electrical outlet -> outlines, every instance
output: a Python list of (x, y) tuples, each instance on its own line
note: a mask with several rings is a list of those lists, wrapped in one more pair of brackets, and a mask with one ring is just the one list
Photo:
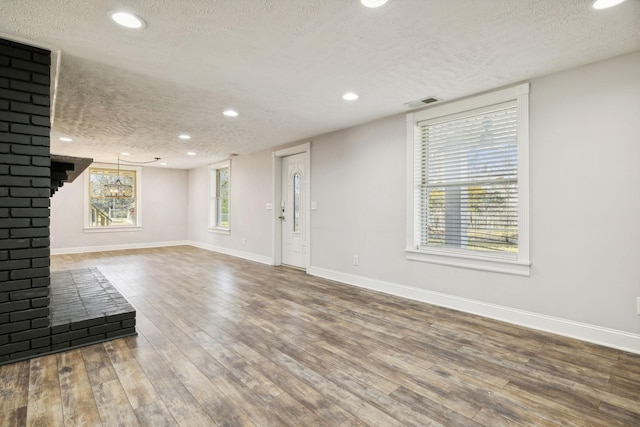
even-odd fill
[(353, 264), (354, 266), (358, 266), (359, 264), (359, 257), (358, 255), (354, 255), (353, 258)]

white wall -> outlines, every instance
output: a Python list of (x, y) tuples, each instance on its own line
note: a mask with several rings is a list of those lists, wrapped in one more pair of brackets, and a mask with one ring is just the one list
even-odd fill
[(182, 170), (144, 167), (142, 173), (142, 229), (138, 231), (127, 231), (93, 232), (85, 233), (83, 217), (84, 191), (84, 176), (79, 176), (74, 182), (66, 184), (55, 193), (51, 200), (51, 248), (53, 253), (93, 250), (114, 246), (128, 247), (140, 247), (167, 242), (186, 241), (187, 233), (188, 171)]
[[(312, 199), (318, 203), (318, 210), (312, 212), (312, 232), (311, 262), (312, 266), (391, 281), (399, 281), (397, 268), (404, 269), (405, 227), (405, 193), (406, 183), (405, 160), (405, 116), (393, 116), (372, 123), (314, 138), (312, 148)], [(358, 255), (360, 260), (358, 268), (352, 265), (353, 255)]]
[[(441, 266), (405, 260), (404, 251), (405, 197), (405, 117), (397, 116), (314, 139), (312, 169), (313, 197), (322, 208), (313, 214), (312, 261), (314, 266), (533, 312), (626, 331), (640, 332), (640, 319), (636, 312), (636, 297), (640, 295), (640, 106), (640, 57), (638, 53), (531, 81), (530, 109), (531, 143), (531, 244), (532, 275), (528, 278)], [(359, 254), (359, 267), (352, 266), (353, 254)]]
[(271, 175), (271, 153), (265, 151), (231, 158), (230, 203), (230, 233), (226, 235), (208, 231), (209, 172), (207, 167), (189, 170), (189, 191), (188, 232), (189, 240), (200, 246), (268, 263), (272, 253), (271, 226), (272, 211), (265, 209), (265, 204), (271, 201), (272, 196)]
[(531, 299), (527, 304), (540, 311), (617, 329), (640, 332), (640, 320), (636, 307), (636, 298), (640, 296), (640, 145), (640, 52), (536, 80), (531, 95), (532, 120), (531, 125), (532, 163), (532, 251), (533, 267)]
[[(640, 295), (640, 57), (640, 52), (532, 80), (530, 97), (531, 205), (531, 277), (522, 277), (407, 261), (405, 255), (406, 166), (405, 161), (405, 115), (397, 115), (360, 126), (312, 138), (312, 168), (311, 199), (317, 202), (318, 210), (312, 212), (311, 272), (354, 283), (379, 285), (401, 294), (416, 295), (415, 290), (457, 298), (463, 307), (470, 299), (476, 307), (485, 304), (488, 313), (497, 305), (505, 318), (519, 318), (522, 310), (529, 320), (540, 317), (540, 322), (532, 325), (553, 330), (557, 325), (554, 319), (567, 319), (565, 334), (575, 334), (572, 321), (595, 326), (594, 342), (600, 332), (609, 333), (605, 328), (632, 335), (632, 345), (640, 353), (640, 318), (636, 312), (636, 298)], [(191, 202), (189, 239), (270, 256), (271, 227), (263, 205), (270, 198), (271, 162), (268, 152), (234, 158), (232, 185), (242, 182), (251, 185), (242, 191), (233, 190), (234, 211), (240, 205), (250, 210), (233, 219), (233, 227), (243, 231), (240, 236), (211, 236), (202, 230), (206, 220), (203, 202)], [(206, 198), (206, 169), (190, 172), (190, 197)], [(249, 238), (246, 249), (237, 244), (241, 236)], [(353, 254), (359, 255), (360, 266), (352, 266)]]

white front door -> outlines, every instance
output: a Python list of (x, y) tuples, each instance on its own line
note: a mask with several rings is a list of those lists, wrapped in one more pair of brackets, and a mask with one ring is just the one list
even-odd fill
[(308, 180), (306, 168), (306, 153), (282, 157), (282, 199), (280, 205), (280, 218), (282, 222), (281, 232), (282, 236), (282, 264), (306, 269), (307, 235), (307, 225), (305, 221), (305, 209), (308, 190)]

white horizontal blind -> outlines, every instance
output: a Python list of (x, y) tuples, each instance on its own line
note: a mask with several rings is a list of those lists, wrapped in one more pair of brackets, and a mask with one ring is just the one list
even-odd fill
[(518, 179), (517, 106), (513, 101), (447, 117), (428, 120), (417, 123), (419, 134), (415, 174), (419, 200), (416, 206), (419, 210), (420, 229), (419, 248), (454, 248), (498, 254), (508, 257), (517, 257), (518, 247)]

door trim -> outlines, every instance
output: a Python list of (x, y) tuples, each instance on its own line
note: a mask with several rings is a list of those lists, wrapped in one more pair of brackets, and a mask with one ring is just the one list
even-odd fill
[(282, 197), (282, 158), (288, 156), (298, 154), (305, 154), (305, 158), (307, 178), (307, 196), (304, 201), (305, 205), (305, 224), (307, 227), (307, 249), (304, 258), (305, 265), (304, 270), (308, 271), (310, 265), (311, 253), (311, 179), (311, 141), (303, 144), (279, 150), (272, 152), (272, 243), (272, 266), (282, 265), (282, 221), (277, 217), (280, 215), (279, 202)]

